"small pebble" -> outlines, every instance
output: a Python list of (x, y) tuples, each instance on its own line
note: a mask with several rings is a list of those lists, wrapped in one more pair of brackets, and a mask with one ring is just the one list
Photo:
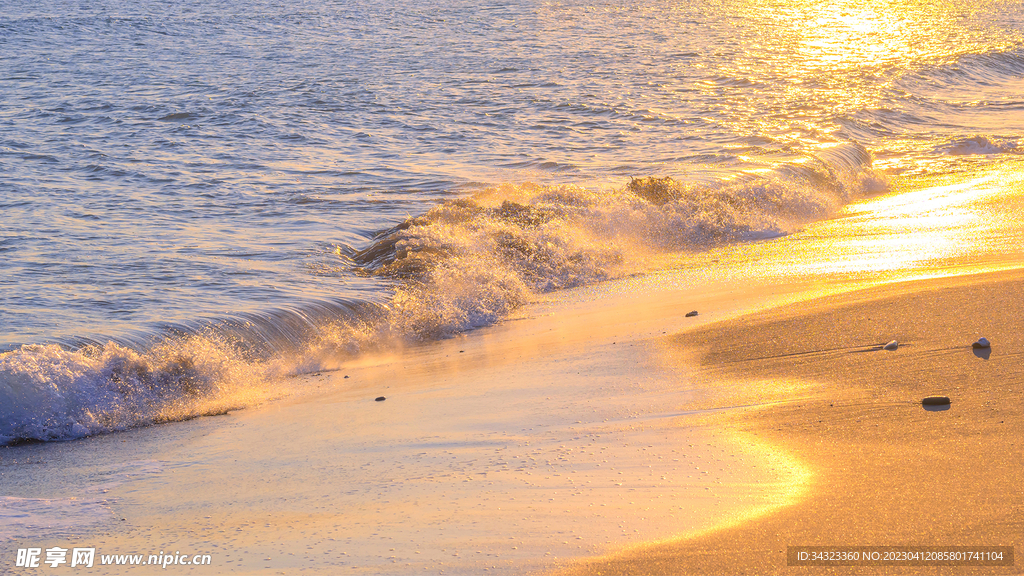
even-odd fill
[(950, 398), (943, 396), (931, 396), (923, 399), (922, 402), (923, 405), (950, 405)]
[(386, 400), (386, 397), (382, 396), (375, 398), (376, 403), (377, 402), (381, 402)]
[(698, 311), (695, 310), (687, 313), (686, 313), (685, 317), (693, 317), (698, 315)]
[(896, 340), (892, 340), (883, 346), (883, 349), (891, 351), (899, 349), (898, 348), (898, 343)]
[(344, 378), (344, 379), (348, 379), (349, 377), (349, 375), (345, 375)]
[(972, 347), (977, 349), (986, 348), (990, 348), (991, 345), (988, 339), (984, 337), (982, 337), (972, 344)]

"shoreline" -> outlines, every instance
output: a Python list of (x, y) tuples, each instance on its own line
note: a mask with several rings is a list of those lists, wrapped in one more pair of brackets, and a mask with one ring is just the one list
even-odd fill
[[(73, 483), (79, 498), (99, 499), (116, 517), (68, 527), (66, 538), (16, 538), (9, 547), (95, 545), (101, 552), (125, 554), (173, 550), (214, 555), (214, 567), (174, 567), (185, 574), (276, 574), (279, 570), (313, 573), (507, 573), (542, 572), (553, 562), (585, 557), (619, 546), (660, 538), (682, 524), (696, 532), (770, 510), (792, 485), (792, 466), (770, 467), (771, 456), (758, 446), (739, 444), (709, 426), (679, 429), (671, 423), (679, 413), (692, 410), (696, 385), (685, 367), (661, 366), (661, 340), (674, 331), (802, 297), (807, 285), (747, 286), (725, 281), (730, 288), (701, 293), (690, 280), (657, 274), (560, 294), (531, 305), (518, 320), (387, 356), (365, 358), (338, 371), (299, 377), (320, 392), (282, 399), (259, 408), (66, 443), (31, 447), (18, 453), (48, 468), (73, 464), (99, 472)], [(19, 497), (52, 497), (30, 484), (34, 473), (27, 465), (11, 471), (28, 474)], [(690, 319), (679, 310), (680, 299), (706, 312)], [(99, 573), (118, 574), (125, 570), (111, 567)], [(120, 453), (130, 437), (131, 451)]]
[[(6, 449), (5, 495), (25, 499), (61, 499), (32, 508), (41, 523), (67, 513), (71, 499), (91, 505), (56, 532), (7, 542), (8, 548), (88, 543), (117, 554), (173, 549), (216, 556), (210, 569), (176, 567), (187, 574), (366, 573), (523, 573), (564, 569), (571, 573), (679, 573), (680, 554), (709, 554), (680, 549), (680, 533), (704, 543), (768, 523), (805, 505), (830, 472), (805, 457), (806, 447), (772, 450), (809, 424), (799, 402), (819, 402), (827, 379), (821, 361), (895, 359), (931, 349), (919, 366), (932, 366), (942, 348), (927, 348), (922, 335), (893, 332), (894, 323), (836, 328), (837, 306), (874, 306), (886, 296), (915, 297), (932, 293), (931, 287), (975, 282), (986, 271), (1020, 265), (1014, 210), (1024, 192), (1018, 179), (1010, 183), (998, 218), (979, 218), (971, 191), (993, 179), (985, 177), (958, 184), (934, 180), (853, 206), (846, 215), (772, 241), (728, 246), (657, 262), (665, 270), (540, 297), (505, 322), (455, 338), (359, 359), (338, 370), (297, 377), (309, 391), (247, 410), (64, 443)], [(778, 565), (733, 566), (719, 554), (717, 566), (705, 557), (693, 569), (699, 573), (767, 572)], [(942, 218), (925, 219), (918, 233), (903, 224), (921, 201)], [(964, 234), (992, 240), (996, 257), (974, 258), (983, 246), (959, 249)], [(749, 429), (765, 415), (780, 419), (787, 431)], [(866, 353), (892, 339), (901, 340), (900, 350), (887, 357)], [(919, 306), (903, 324), (938, 327)], [(735, 344), (777, 346), (744, 357)], [(902, 254), (888, 254), (891, 237), (908, 241)], [(876, 378), (890, 375), (869, 364), (855, 367)], [(969, 223), (972, 228), (943, 229), (944, 218)], [(994, 210), (992, 189), (983, 189), (984, 208)], [(15, 514), (24, 502), (7, 500), (4, 507)], [(849, 393), (866, 394), (867, 383), (854, 383)], [(788, 361), (797, 367), (781, 377), (775, 372)], [(998, 347), (1007, 345), (1003, 334), (988, 332)], [(851, 342), (825, 344), (835, 333)], [(805, 326), (793, 318), (818, 318)]]
[[(670, 343), (677, 358), (699, 356), (702, 377), (719, 384), (704, 397), (705, 406), (753, 405), (701, 417), (709, 424), (776, 445), (807, 463), (814, 476), (807, 494), (794, 504), (748, 522), (699, 535), (637, 546), (567, 567), (558, 574), (840, 574), (895, 573), (987, 574), (1020, 573), (1020, 564), (1006, 567), (787, 566), (787, 546), (1011, 546), (1021, 553), (1024, 472), (1018, 467), (1024, 452), (1024, 413), (1019, 405), (1024, 373), (1017, 360), (1024, 354), (1024, 337), (1020, 336), (1024, 308), (1016, 296), (1024, 291), (1024, 269), (886, 285), (777, 308), (677, 334)], [(920, 399), (937, 393), (953, 398), (949, 411), (925, 411)], [(982, 335), (994, 342), (990, 357), (975, 354), (970, 344)], [(892, 338), (900, 342), (897, 351), (880, 350)]]

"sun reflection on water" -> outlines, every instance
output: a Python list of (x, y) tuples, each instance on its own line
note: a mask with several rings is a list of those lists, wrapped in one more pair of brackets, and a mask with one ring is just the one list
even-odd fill
[(1019, 223), (1024, 205), (1024, 171), (1021, 166), (1007, 165), (1001, 169), (960, 177), (946, 177), (912, 190), (904, 190), (848, 206), (840, 218), (816, 224), (779, 243), (779, 254), (792, 254), (787, 263), (790, 274), (891, 274), (896, 276), (939, 273), (948, 268), (975, 268), (979, 271), (1005, 268), (1006, 261), (1020, 259)]
[[(909, 117), (903, 110), (891, 108), (892, 97), (909, 97), (898, 84), (908, 71), (953, 62), (964, 55), (1005, 49), (1015, 44), (1010, 36), (994, 36), (977, 20), (991, 3), (987, 0), (966, 0), (955, 5), (948, 2), (911, 0), (781, 0), (767, 3), (745, 0), (731, 5), (745, 20), (758, 23), (755, 29), (736, 30), (751, 47), (723, 71), (731, 84), (742, 78), (747, 97), (732, 101), (730, 129), (753, 136), (768, 134), (785, 144), (797, 146), (850, 139), (848, 119), (841, 115), (867, 110), (892, 117), (893, 121), (939, 121), (943, 118)], [(708, 81), (700, 85), (705, 93), (722, 93), (724, 81)], [(761, 92), (762, 98), (749, 98), (750, 91)]]

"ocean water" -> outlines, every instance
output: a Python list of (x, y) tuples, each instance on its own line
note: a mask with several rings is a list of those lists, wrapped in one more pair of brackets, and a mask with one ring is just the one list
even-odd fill
[(996, 0), (595, 1), (442, 2), (206, 0), (202, 2), (8, 0), (0, 11), (0, 443), (62, 440), (239, 408), (287, 393), (286, 376), (339, 366), (358, 353), (451, 336), (500, 321), (536, 295), (644, 271), (651, 256), (779, 237), (899, 182), (1014, 162), (1024, 153), (1024, 5)]

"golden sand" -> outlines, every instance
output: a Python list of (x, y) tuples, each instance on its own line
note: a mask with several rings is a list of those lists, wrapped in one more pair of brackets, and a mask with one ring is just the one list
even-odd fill
[[(810, 471), (800, 497), (770, 513), (733, 526), (693, 536), (636, 547), (568, 567), (563, 574), (828, 574), (925, 573), (933, 574), (1020, 573), (1020, 562), (1010, 567), (787, 567), (787, 546), (1013, 546), (1019, 556), (1024, 535), (1024, 375), (1024, 299), (1024, 271), (1013, 271), (895, 284), (769, 310), (674, 336), (672, 346), (680, 362), (698, 356), (707, 390), (705, 407), (752, 405), (746, 409), (722, 410), (709, 417), (714, 425), (791, 454)], [(920, 401), (931, 394), (951, 397), (950, 410), (926, 411)], [(993, 343), (988, 357), (970, 345), (983, 335)], [(894, 352), (880, 349), (894, 338), (900, 345)]]

